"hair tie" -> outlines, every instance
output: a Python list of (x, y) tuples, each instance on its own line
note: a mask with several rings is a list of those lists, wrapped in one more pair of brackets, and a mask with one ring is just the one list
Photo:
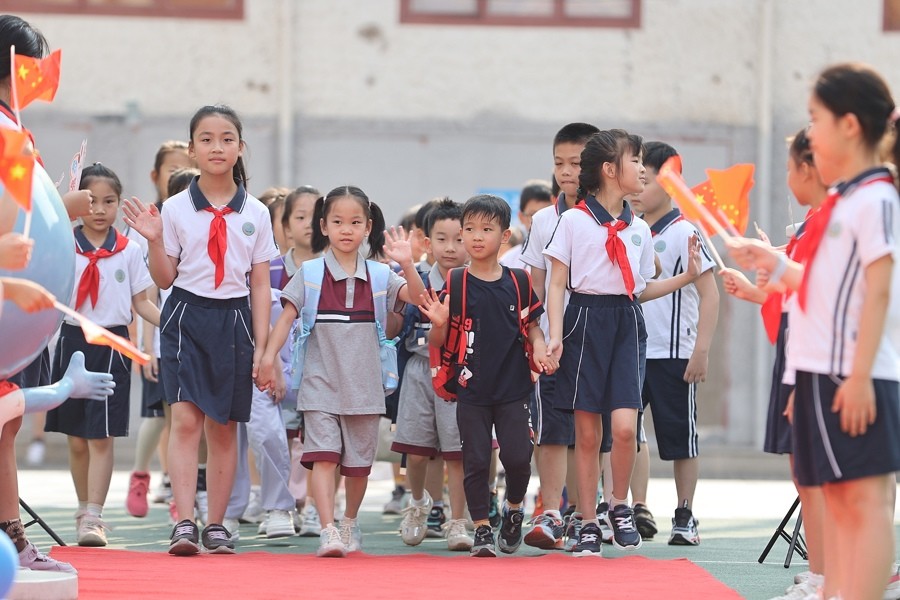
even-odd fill
[(890, 124), (896, 124), (900, 118), (900, 106), (895, 106), (888, 119)]

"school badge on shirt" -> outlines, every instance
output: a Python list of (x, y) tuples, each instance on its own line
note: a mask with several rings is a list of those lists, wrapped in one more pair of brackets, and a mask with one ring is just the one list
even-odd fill
[(242, 231), (245, 235), (249, 237), (255, 233), (255, 226), (250, 222), (245, 222), (242, 226)]
[(641, 246), (642, 240), (641, 236), (638, 234), (632, 234), (631, 239), (632, 243), (636, 246)]
[(117, 269), (114, 274), (114, 277), (117, 282), (122, 283), (125, 281), (125, 272), (121, 269)]
[(654, 244), (654, 248), (657, 253), (661, 253), (665, 251), (666, 247), (666, 244), (664, 240), (659, 240)]

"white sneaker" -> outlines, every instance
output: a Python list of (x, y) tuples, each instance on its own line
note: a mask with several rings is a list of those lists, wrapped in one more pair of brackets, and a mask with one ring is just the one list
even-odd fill
[(339, 531), (340, 537), (348, 552), (356, 552), (361, 550), (362, 534), (356, 518), (345, 518), (341, 519)]
[(235, 542), (239, 541), (240, 537), (240, 524), (238, 519), (228, 518), (227, 517), (223, 519), (222, 525), (231, 535), (231, 541)]
[(797, 584), (803, 583), (808, 580), (809, 576), (811, 575), (811, 571), (807, 570), (808, 571), (803, 571), (796, 574), (793, 579), (794, 583)]
[(338, 557), (342, 558), (346, 556), (347, 552), (347, 548), (341, 538), (340, 532), (332, 525), (322, 529), (320, 536), (320, 545), (316, 552), (317, 557)]
[(794, 584), (787, 589), (785, 594), (772, 600), (815, 600), (819, 599), (818, 591), (818, 587), (808, 580), (797, 584)]
[(883, 596), (883, 600), (900, 600), (900, 565), (895, 562), (892, 566), (891, 576), (885, 589)]
[(32, 542), (27, 541), (27, 545), (22, 551), (18, 553), (20, 567), (36, 571), (64, 572), (68, 573), (77, 574), (77, 570), (69, 563), (58, 561), (40, 552)]
[(172, 495), (171, 482), (167, 473), (163, 473), (160, 481), (153, 495), (152, 502), (158, 504), (164, 504), (169, 503), (172, 499)]
[(261, 493), (260, 486), (251, 486), (249, 501), (246, 509), (241, 517), (241, 520), (248, 523), (260, 523), (266, 518), (266, 512), (261, 503)]
[(268, 539), (280, 538), (293, 536), (295, 533), (291, 516), (288, 511), (275, 509), (269, 512), (265, 520), (266, 526), (265, 534)]
[(197, 491), (195, 498), (195, 507), (197, 520), (201, 521), (204, 525), (208, 525), (208, 491)]
[(108, 542), (105, 530), (110, 529), (100, 517), (88, 514), (81, 516), (78, 525), (78, 529), (77, 542), (79, 546), (92, 547), (101, 547), (106, 546)]
[(473, 540), (468, 534), (466, 526), (466, 519), (453, 519), (448, 522), (446, 532), (449, 551), (470, 551), (473, 545)]
[(39, 466), (43, 464), (45, 456), (46, 446), (44, 440), (40, 439), (36, 439), (31, 441), (27, 448), (26, 457), (27, 464), (30, 466)]
[(320, 535), (322, 528), (319, 516), (316, 507), (311, 504), (307, 504), (304, 508), (302, 514), (302, 522), (299, 531), (299, 537), (316, 537)]
[(400, 530), (401, 538), (405, 544), (412, 546), (417, 546), (422, 542), (427, 533), (427, 520), (433, 505), (433, 500), (426, 489), (422, 500), (422, 504), (417, 504), (417, 500), (411, 500), (406, 508), (402, 509), (403, 517), (400, 526)]

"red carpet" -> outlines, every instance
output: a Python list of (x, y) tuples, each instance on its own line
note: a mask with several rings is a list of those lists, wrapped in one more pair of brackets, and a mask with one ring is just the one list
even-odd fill
[[(464, 600), (491, 597), (506, 599), (552, 598), (681, 599), (713, 598), (717, 599), (740, 598), (738, 594), (686, 559), (656, 561), (640, 556), (595, 559), (553, 554), (537, 557), (501, 557), (497, 559), (474, 559), (464, 556), (402, 555), (389, 556), (353, 555), (346, 559), (320, 559), (313, 556), (248, 552), (231, 556), (209, 555), (178, 559), (164, 553), (54, 546), (51, 556), (71, 563), (79, 570), (79, 599), (217, 598), (275, 599), (279, 598), (316, 599), (366, 598), (377, 599), (416, 598)], [(437, 582), (432, 589), (415, 589), (416, 582)]]

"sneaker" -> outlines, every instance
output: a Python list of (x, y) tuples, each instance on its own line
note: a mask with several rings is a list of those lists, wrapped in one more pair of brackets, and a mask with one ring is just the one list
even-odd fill
[(138, 472), (136, 471), (131, 473), (128, 494), (126, 500), (126, 508), (128, 513), (133, 517), (142, 518), (146, 516), (148, 512), (148, 503), (147, 496), (149, 488), (150, 476), (148, 472)]
[(582, 526), (579, 533), (578, 540), (572, 551), (574, 556), (582, 557), (587, 556), (602, 556), (601, 538), (601, 534), (599, 525), (592, 523), (587, 523)]
[(634, 514), (632, 508), (626, 504), (620, 504), (607, 513), (606, 519), (608, 526), (612, 529), (613, 533), (612, 543), (617, 549), (630, 551), (639, 549), (642, 544), (642, 540), (634, 522)]
[(205, 526), (201, 536), (203, 545), (209, 554), (235, 554), (235, 546), (232, 540), (232, 535), (225, 527), (220, 524), (213, 524)]
[(633, 509), (635, 523), (640, 534), (643, 540), (652, 540), (658, 531), (654, 516), (644, 504), (635, 504)]
[(563, 549), (568, 552), (572, 552), (577, 544), (578, 542), (583, 521), (581, 513), (573, 513), (564, 519), (565, 526), (564, 541)]
[(340, 532), (333, 525), (329, 525), (321, 530), (320, 537), (320, 544), (316, 552), (316, 557), (337, 557), (342, 558), (346, 556), (347, 550), (341, 538)]
[(422, 501), (424, 503), (418, 506), (415, 500), (411, 500), (407, 506), (402, 510), (403, 516), (400, 526), (400, 532), (401, 538), (405, 544), (412, 546), (418, 546), (426, 536), (427, 530), (427, 521), (433, 506), (433, 501), (426, 489)]
[(298, 534), (300, 530), (301, 526), (301, 520), (299, 512), (295, 509), (290, 511), (289, 512), (291, 517), (293, 529), (294, 529), (294, 534)]
[(426, 537), (433, 538), (440, 538), (444, 537), (444, 526), (447, 520), (444, 511), (443, 507), (434, 506), (431, 510), (428, 516), (427, 521)]
[(265, 534), (268, 539), (273, 539), (293, 536), (295, 534), (292, 517), (288, 511), (275, 509), (269, 512), (266, 521), (267, 524)]
[(322, 531), (322, 527), (316, 507), (309, 503), (302, 511), (302, 521), (299, 532), (299, 537), (318, 537)]
[(162, 504), (170, 502), (172, 499), (172, 495), (171, 482), (167, 473), (163, 473), (161, 480), (152, 498), (152, 502), (158, 504)]
[(199, 538), (199, 531), (197, 525), (193, 522), (186, 519), (176, 524), (170, 537), (170, 542), (169, 553), (178, 556), (188, 556), (200, 553)]
[(29, 466), (41, 466), (44, 461), (46, 450), (46, 445), (43, 439), (34, 439), (29, 443), (26, 454), (26, 461)]
[(496, 557), (496, 553), (493, 532), (492, 528), (487, 525), (481, 525), (476, 528), (473, 545), (470, 550), (470, 556), (477, 557)]
[(240, 524), (238, 519), (230, 518), (227, 517), (223, 519), (222, 525), (231, 535), (231, 541), (235, 542), (239, 541), (240, 537)]
[(358, 523), (358, 519), (345, 518), (341, 519), (339, 530), (340, 538), (346, 549), (346, 553), (361, 551), (362, 534)]
[(109, 528), (100, 517), (88, 514), (84, 514), (80, 519), (78, 525), (78, 529), (77, 542), (79, 546), (90, 547), (103, 547), (107, 545), (107, 537), (105, 531)]
[(205, 524), (208, 524), (208, 492), (204, 490), (202, 491), (197, 491), (195, 498), (195, 504), (196, 516), (198, 520)]
[(522, 542), (523, 537), (522, 530), (522, 526), (524, 519), (524, 508), (520, 506), (516, 509), (511, 508), (508, 504), (504, 503), (502, 519), (501, 525), (497, 535), (499, 549), (506, 554), (512, 554), (518, 549)]
[(495, 528), (499, 527), (502, 519), (502, 516), (500, 512), (499, 499), (497, 491), (496, 490), (491, 492), (489, 510), (489, 519), (491, 527)]
[(818, 593), (818, 587), (808, 580), (800, 583), (796, 583), (789, 587), (784, 594), (772, 600), (818, 600), (820, 597)]
[(405, 500), (407, 500), (407, 492), (404, 487), (400, 485), (396, 485), (391, 498), (384, 506), (383, 510), (383, 514), (388, 515), (400, 515), (405, 505)]
[(473, 540), (469, 535), (466, 527), (467, 519), (455, 519), (449, 521), (446, 529), (448, 549), (452, 551), (468, 551), (472, 549), (473, 545)]
[(668, 543), (670, 545), (687, 545), (694, 546), (699, 545), (700, 541), (698, 526), (699, 522), (694, 518), (690, 509), (686, 507), (676, 508), (675, 516), (672, 520), (672, 531)]
[(532, 529), (526, 534), (524, 540), (527, 545), (545, 550), (560, 549), (563, 547), (563, 537), (565, 532), (565, 528), (562, 519), (556, 516), (551, 512), (545, 512), (535, 518)]
[(608, 502), (600, 502), (597, 506), (596, 512), (601, 533), (601, 542), (608, 544), (612, 544), (612, 541), (614, 533), (608, 522), (607, 515), (609, 507)]
[(63, 572), (68, 573), (77, 574), (77, 570), (69, 563), (58, 561), (40, 552), (32, 542), (27, 541), (24, 549), (18, 553), (20, 567), (36, 571)]
[(267, 528), (269, 516), (267, 512), (265, 517), (259, 524), (257, 530), (257, 535), (262, 536), (266, 535)]
[(802, 583), (808, 580), (810, 575), (812, 574), (811, 571), (803, 571), (796, 574), (793, 579), (794, 583), (797, 584)]
[(889, 579), (883, 595), (883, 600), (896, 600), (900, 599), (900, 566), (897, 562), (892, 565), (891, 577)]
[(239, 520), (246, 523), (260, 523), (266, 519), (266, 512), (261, 503), (261, 491), (260, 486), (251, 486), (249, 500), (248, 504), (243, 514)]

